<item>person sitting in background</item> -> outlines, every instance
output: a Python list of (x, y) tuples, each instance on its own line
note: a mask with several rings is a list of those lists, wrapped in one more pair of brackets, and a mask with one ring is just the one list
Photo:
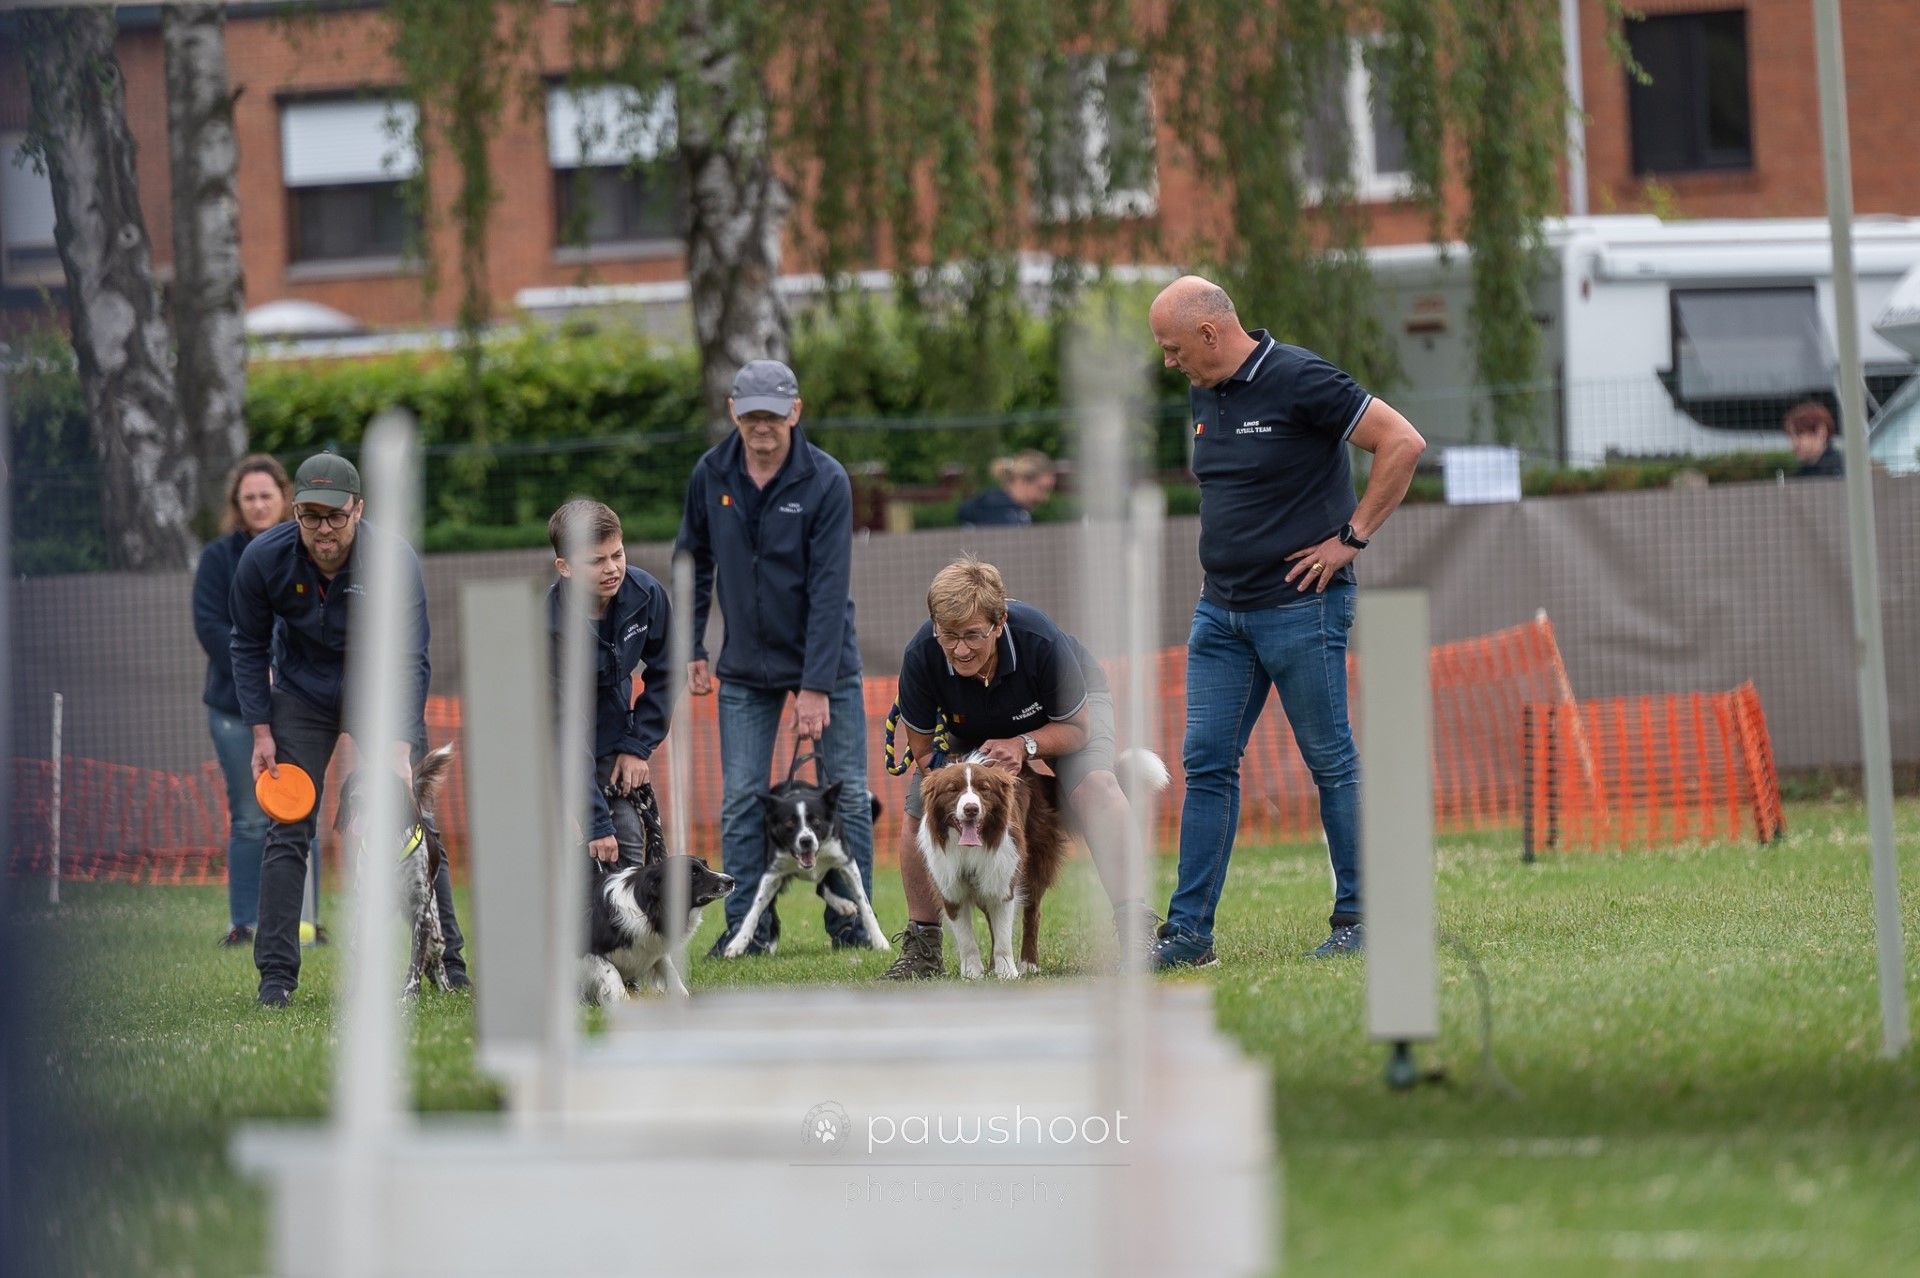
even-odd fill
[(1031, 512), (1051, 495), (1056, 481), (1055, 463), (1043, 451), (1028, 449), (1009, 457), (995, 458), (990, 469), (997, 487), (978, 494), (962, 504), (958, 512), (958, 522), (965, 527), (1013, 526), (1032, 524)]
[(196, 570), (192, 598), (195, 633), (208, 659), (202, 700), (208, 708), (209, 729), (226, 784), (230, 819), (227, 860), (230, 929), (219, 944), (229, 947), (251, 944), (257, 919), (261, 856), (269, 824), (255, 797), (251, 766), (252, 732), (242, 718), (232, 670), (229, 596), (236, 567), (244, 550), (256, 535), (291, 518), (291, 483), (282, 465), (270, 455), (254, 454), (241, 459), (229, 476), (221, 522), (222, 535), (202, 550)]
[(1825, 405), (1810, 399), (1794, 406), (1784, 416), (1783, 425), (1793, 452), (1800, 465), (1794, 473), (1794, 478), (1840, 476), (1844, 474), (1843, 458), (1834, 445), (1836, 427), (1833, 415)]

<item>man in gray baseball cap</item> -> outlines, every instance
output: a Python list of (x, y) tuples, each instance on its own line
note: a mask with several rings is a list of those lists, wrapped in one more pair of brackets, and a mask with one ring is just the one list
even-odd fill
[[(805, 438), (798, 380), (787, 364), (756, 359), (737, 373), (727, 407), (737, 431), (702, 457), (690, 478), (678, 544), (694, 561), (693, 659), (688, 667), (690, 693), (717, 696), (723, 779), (722, 839), (724, 863), (737, 885), (725, 904), (729, 932), (714, 943), (715, 956), (773, 952), (779, 933), (777, 913), (769, 906), (745, 945), (727, 945), (755, 899), (767, 858), (760, 795), (768, 789), (776, 735), (790, 695), (794, 733), (817, 742), (822, 784), (840, 784), (836, 821), (870, 898), (873, 816), (866, 784), (866, 721), (851, 589), (852, 509), (850, 482), (839, 462)], [(826, 909), (826, 929), (835, 948), (868, 947), (862, 921)], [(716, 597), (726, 623), (724, 644), (711, 671), (703, 642), (709, 611)]]
[(752, 361), (743, 366), (736, 375), (731, 393), (732, 413), (738, 418), (754, 413), (769, 413), (782, 418), (789, 416), (799, 398), (799, 387), (794, 372), (784, 363), (771, 359)]

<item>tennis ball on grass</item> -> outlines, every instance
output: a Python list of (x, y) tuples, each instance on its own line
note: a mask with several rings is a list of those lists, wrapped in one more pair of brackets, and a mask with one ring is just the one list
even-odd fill
[(300, 944), (305, 945), (311, 945), (315, 943), (317, 936), (315, 925), (311, 922), (302, 919), (298, 928)]

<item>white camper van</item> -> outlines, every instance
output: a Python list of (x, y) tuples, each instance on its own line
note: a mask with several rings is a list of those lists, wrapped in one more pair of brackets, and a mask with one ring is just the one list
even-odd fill
[[(1905, 475), (1920, 472), (1920, 376), (1904, 385), (1871, 421), (1870, 454), (1874, 462), (1892, 474)], [(1872, 324), (1879, 336), (1920, 362), (1920, 265), (1904, 277)]]
[[(1548, 223), (1543, 267), (1533, 286), (1534, 313), (1546, 339), (1534, 381), (1534, 438), (1524, 444), (1530, 458), (1570, 465), (1597, 465), (1614, 456), (1687, 456), (1784, 447), (1778, 424), (1786, 408), (1803, 397), (1831, 392), (1835, 362), (1830, 234), (1825, 219), (1664, 221), (1636, 215), (1564, 219)], [(1468, 319), (1472, 263), (1463, 246), (1395, 246), (1370, 250), (1382, 319), (1397, 344), (1406, 381), (1388, 395), (1432, 442), (1495, 442), (1490, 394), (1476, 383)], [(1868, 216), (1856, 220), (1854, 244), (1870, 412), (1912, 376), (1916, 360), (1870, 328), (1904, 274), (1920, 263), (1920, 219)]]

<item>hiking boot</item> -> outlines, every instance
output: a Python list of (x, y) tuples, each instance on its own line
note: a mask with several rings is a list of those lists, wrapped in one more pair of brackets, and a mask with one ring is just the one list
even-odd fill
[(1180, 968), (1202, 968), (1217, 965), (1218, 959), (1210, 944), (1188, 933), (1163, 930), (1163, 935), (1156, 945), (1153, 960), (1155, 968), (1162, 971)]
[(942, 929), (940, 924), (918, 924), (910, 921), (904, 930), (892, 938), (899, 955), (879, 979), (900, 981), (941, 978), (946, 974), (942, 949)]
[(250, 946), (254, 938), (254, 928), (244, 925), (236, 925), (217, 943), (222, 947), (230, 948), (241, 946)]
[(1321, 959), (1349, 955), (1358, 955), (1364, 953), (1364, 925), (1359, 923), (1333, 925), (1329, 936), (1313, 950), (1308, 952), (1305, 957)]

